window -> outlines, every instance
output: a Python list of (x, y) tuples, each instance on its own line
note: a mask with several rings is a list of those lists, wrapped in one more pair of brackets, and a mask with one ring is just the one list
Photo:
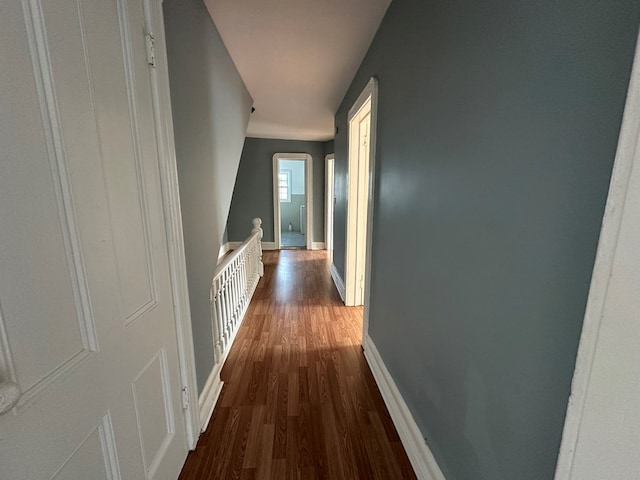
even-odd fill
[(281, 170), (278, 176), (279, 196), (280, 202), (284, 202), (291, 203), (291, 171), (287, 170)]

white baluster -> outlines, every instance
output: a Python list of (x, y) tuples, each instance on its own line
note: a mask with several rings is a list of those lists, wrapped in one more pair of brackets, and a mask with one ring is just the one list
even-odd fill
[(217, 364), (223, 361), (232, 341), (236, 334), (259, 279), (264, 273), (262, 258), (261, 240), (263, 235), (261, 219), (255, 218), (252, 222), (253, 226), (251, 236), (235, 251), (219, 265), (211, 285), (210, 298), (214, 352), (214, 359)]
[(218, 363), (219, 358), (216, 347), (218, 336), (219, 338), (219, 331), (216, 312), (215, 311), (215, 293), (214, 284), (211, 285), (210, 292), (210, 311), (212, 322), (212, 330), (214, 357), (214, 365)]
[(217, 316), (218, 332), (218, 336), (216, 342), (216, 346), (219, 353), (219, 358), (221, 358), (224, 351), (224, 319), (221, 299), (220, 296), (221, 292), (220, 277), (215, 281), (216, 285), (215, 308)]
[(253, 228), (251, 233), (259, 232), (258, 241), (258, 256), (257, 254), (258, 259), (259, 275), (261, 278), (264, 274), (264, 266), (262, 262), (262, 252), (261, 241), (263, 237), (263, 230), (261, 227), (263, 221), (259, 218), (254, 218), (252, 221)]

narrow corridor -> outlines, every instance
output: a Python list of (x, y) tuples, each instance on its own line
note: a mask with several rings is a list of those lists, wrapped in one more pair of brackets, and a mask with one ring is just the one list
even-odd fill
[(361, 350), (362, 307), (344, 307), (330, 277), (326, 251), (286, 250), (264, 253), (265, 277), (261, 279), (221, 374), (224, 386), (208, 427), (187, 459), (180, 480), (235, 479), (411, 479), (415, 476)]

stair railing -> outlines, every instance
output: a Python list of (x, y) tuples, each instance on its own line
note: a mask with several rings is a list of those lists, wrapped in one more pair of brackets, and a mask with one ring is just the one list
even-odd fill
[(259, 280), (264, 274), (264, 267), (262, 261), (262, 252), (261, 241), (263, 234), (261, 219), (255, 217), (252, 221), (253, 227), (251, 234), (239, 247), (221, 261), (217, 268), (212, 283), (210, 295), (211, 313), (213, 325), (214, 347), (214, 366), (223, 361), (234, 339), (248, 307)]

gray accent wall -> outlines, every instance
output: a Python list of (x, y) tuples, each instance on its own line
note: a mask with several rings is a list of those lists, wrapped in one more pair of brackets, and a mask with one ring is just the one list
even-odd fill
[(323, 149), (325, 157), (326, 155), (333, 154), (335, 150), (334, 147), (334, 140), (328, 140), (323, 143)]
[(274, 242), (273, 175), (273, 154), (278, 153), (307, 153), (312, 156), (313, 168), (313, 234), (312, 241), (319, 242), (324, 241), (324, 179), (325, 171), (323, 142), (311, 141), (247, 138), (245, 142), (234, 190), (227, 226), (229, 241), (242, 241), (250, 234), (252, 218), (259, 217), (263, 220), (264, 242)]
[(396, 0), (392, 3), (369, 50), (336, 115), (336, 190), (334, 263), (344, 276), (348, 111), (371, 76), (379, 78), (379, 96), (375, 196), (373, 227), (370, 335), (448, 480), (553, 480), (593, 264), (619, 132), (638, 28), (640, 4), (636, 1), (567, 0), (555, 1)]
[(206, 8), (201, 0), (164, 0), (164, 10), (177, 161), (191, 311), (198, 387), (201, 392), (213, 366), (213, 346), (209, 299), (209, 290), (214, 273), (227, 219), (234, 184), (249, 118), (252, 100), (229, 55)]

